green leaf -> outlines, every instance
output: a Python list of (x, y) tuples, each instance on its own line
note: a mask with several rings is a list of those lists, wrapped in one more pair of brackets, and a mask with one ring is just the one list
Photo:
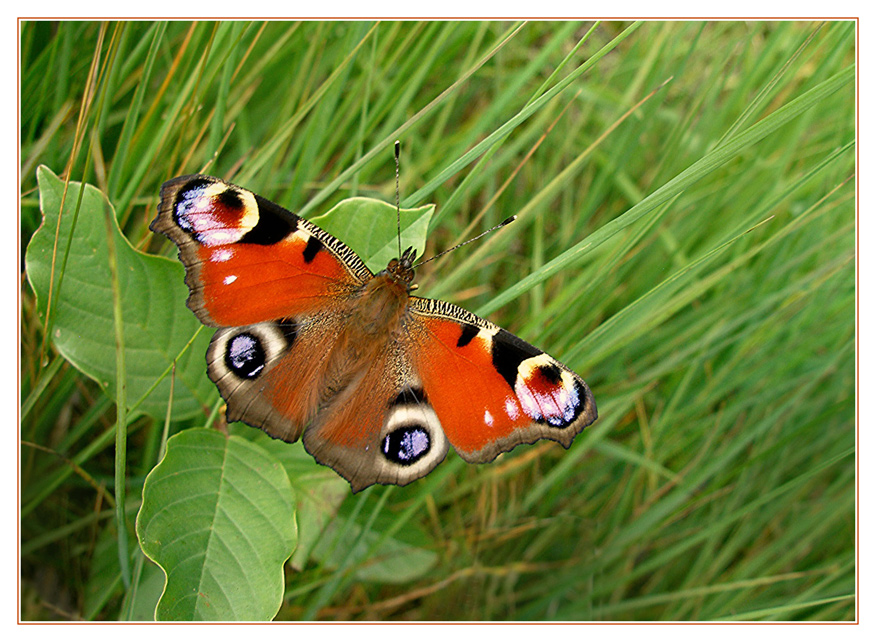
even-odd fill
[(284, 582), (283, 567), (297, 541), (292, 487), (280, 463), (261, 448), (237, 436), (226, 437), (220, 433), (204, 429), (190, 429), (168, 439), (166, 456), (145, 480), (142, 505), (137, 521), (137, 532), (143, 552), (166, 572), (167, 582), (155, 613), (158, 620), (270, 620), (277, 612), (282, 602)]
[(165, 580), (165, 575), (159, 566), (146, 561), (141, 574), (129, 618), (132, 621), (147, 621), (153, 619), (157, 605), (164, 590)]
[[(343, 200), (325, 214), (310, 220), (347, 244), (361, 257), (374, 273), (384, 269), (390, 260), (398, 258), (397, 211), (394, 205), (375, 199), (359, 197)], [(429, 224), (436, 207), (432, 204), (410, 209), (401, 209), (401, 250), (413, 246), (419, 256), (423, 256)]]
[(260, 430), (238, 423), (229, 424), (229, 431), (249, 440), (277, 459), (285, 469), (294, 490), (298, 531), (298, 544), (290, 561), (291, 566), (296, 570), (302, 570), (307, 563), (326, 526), (335, 516), (341, 504), (350, 494), (350, 485), (330, 468), (316, 463), (312, 456), (305, 451), (301, 441), (291, 444), (272, 438)]
[[(173, 419), (197, 414), (213, 395), (213, 387), (205, 375), (204, 359), (209, 333), (200, 333), (189, 349), (180, 354), (201, 325), (185, 305), (187, 295), (182, 264), (172, 259), (147, 255), (134, 249), (119, 229), (113, 212), (111, 216), (122, 300), (127, 373), (128, 398), (133, 402), (148, 394), (139, 408), (155, 417), (164, 417), (170, 392), (170, 377), (166, 377), (149, 393), (176, 358)], [(80, 196), (81, 183), (70, 182), (64, 206), (54, 270), (51, 311), (51, 337), (59, 352), (79, 370), (96, 381), (111, 398), (115, 398), (116, 382), (115, 336), (113, 322), (113, 307), (104, 208), (113, 208), (97, 188), (86, 185), (77, 217), (75, 212)], [(43, 221), (27, 248), (25, 260), (27, 276), (38, 298), (40, 319), (44, 322), (52, 270), (54, 243), (64, 184), (52, 171), (42, 165), (37, 172)], [(64, 257), (68, 240), (70, 251), (65, 266)]]

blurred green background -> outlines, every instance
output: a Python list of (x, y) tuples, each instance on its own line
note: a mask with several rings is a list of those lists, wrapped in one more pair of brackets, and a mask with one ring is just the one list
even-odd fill
[[(393, 140), (402, 140), (401, 205), (436, 204), (427, 253), (435, 253), (517, 213), (515, 225), (426, 266), (418, 275), (422, 296), (446, 298), (490, 319), (563, 361), (588, 380), (601, 416), (567, 451), (551, 441), (519, 448), (487, 466), (467, 465), (452, 453), (429, 477), (403, 488), (375, 487), (360, 494), (335, 493), (323, 528), (370, 545), (347, 557), (319, 549), (285, 569), (285, 597), (276, 619), (377, 620), (848, 620), (856, 618), (855, 551), (855, 22), (169, 22), (20, 22), (21, 248), (25, 248), (41, 222), (35, 170), (43, 164), (63, 178), (91, 183), (107, 195), (125, 236), (140, 250), (175, 257), (176, 251), (149, 231), (162, 181), (199, 170), (229, 179), (310, 218), (352, 195), (394, 200)], [(163, 414), (121, 413), (129, 427), (125, 456), (115, 448), (116, 400), (46, 343), (36, 297), (23, 272), (21, 295), (21, 619), (113, 619), (152, 617), (164, 577), (138, 550), (133, 530), (145, 477), (159, 461), (166, 437)], [(215, 418), (220, 398), (212, 388), (210, 405), (170, 422), (170, 435)], [(116, 551), (129, 545), (134, 581)], [(236, 433), (258, 441), (259, 431), (243, 427)]]

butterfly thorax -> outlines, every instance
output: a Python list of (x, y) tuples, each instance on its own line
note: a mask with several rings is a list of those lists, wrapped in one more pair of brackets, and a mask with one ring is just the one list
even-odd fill
[(417, 253), (412, 248), (408, 248), (399, 259), (392, 259), (384, 270), (373, 276), (365, 285), (360, 294), (353, 302), (349, 319), (363, 340), (373, 340), (379, 337), (391, 337), (399, 331), (409, 302), (409, 292), (413, 289), (412, 282), (415, 274), (412, 265)]
[(324, 376), (324, 383), (319, 406), (326, 407), (347, 389), (355, 389), (374, 364), (385, 358), (388, 345), (396, 343), (404, 331), (404, 319), (409, 303), (409, 289), (413, 274), (410, 264), (393, 258), (387, 268), (371, 278), (357, 294), (349, 300), (340, 332), (334, 337), (334, 344), (328, 352)]
[(400, 327), (409, 302), (409, 281), (396, 278), (385, 270), (368, 281), (353, 306), (350, 320), (362, 335), (362, 340), (372, 340), (378, 337), (389, 337), (395, 334)]

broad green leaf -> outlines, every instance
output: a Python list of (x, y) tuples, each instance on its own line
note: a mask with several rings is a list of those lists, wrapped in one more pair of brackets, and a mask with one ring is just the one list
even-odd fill
[[(83, 619), (90, 621), (100, 617), (108, 608), (123, 587), (122, 575), (119, 562), (116, 529), (112, 526), (100, 532), (95, 545), (87, 579), (84, 588)], [(121, 617), (126, 620), (145, 621), (154, 619), (155, 609), (165, 585), (165, 575), (160, 567), (144, 559), (142, 571), (139, 575), (136, 588), (132, 588), (134, 595), (134, 602), (129, 612)], [(141, 552), (135, 543), (133, 523), (131, 520), (129, 543), (131, 565), (133, 568)]]
[(165, 458), (148, 476), (144, 485), (143, 502), (137, 521), (137, 532), (143, 552), (166, 572), (167, 582), (155, 613), (158, 620), (270, 620), (277, 612), (282, 602), (284, 582), (283, 565), (292, 553), (297, 541), (292, 489), (283, 466), (262, 448), (234, 435), (227, 437), (219, 432), (203, 429), (190, 429), (168, 439)]
[(133, 605), (126, 619), (133, 621), (148, 621), (153, 619), (158, 601), (163, 593), (165, 582), (165, 575), (161, 568), (147, 560), (143, 566), (136, 592)]
[[(321, 227), (347, 244), (361, 257), (372, 271), (377, 272), (385, 268), (390, 260), (398, 257), (397, 211), (394, 205), (375, 199), (359, 197), (343, 200), (325, 214), (312, 219), (313, 223)], [(401, 210), (401, 248), (414, 247), (418, 256), (422, 256), (425, 246), (429, 223), (435, 210), (435, 205), (427, 205), (416, 208)]]
[[(118, 228), (113, 208), (97, 188), (86, 184), (78, 217), (73, 216), (80, 196), (81, 183), (71, 182), (66, 197), (55, 261), (51, 314), (51, 338), (60, 353), (79, 370), (95, 380), (111, 398), (115, 398), (116, 380), (115, 339), (105, 209), (109, 208), (117, 256), (123, 314), (127, 372), (128, 399), (133, 403), (145, 395), (179, 355), (175, 372), (173, 419), (194, 415), (213, 397), (213, 387), (205, 375), (204, 355), (211, 333), (200, 333), (189, 349), (180, 354), (201, 325), (184, 304), (188, 294), (182, 265), (176, 260), (144, 254), (134, 249)], [(64, 184), (52, 171), (42, 165), (37, 172), (43, 221), (27, 248), (25, 260), (27, 274), (38, 300), (40, 318), (44, 322), (53, 260), (53, 249)], [(170, 377), (165, 377), (145, 399), (139, 409), (157, 417), (164, 418), (170, 391)], [(66, 267), (63, 262), (68, 239), (71, 243)]]
[(280, 462), (286, 470), (294, 491), (298, 531), (298, 543), (290, 563), (295, 570), (301, 570), (305, 567), (313, 549), (327, 525), (335, 516), (341, 504), (351, 493), (349, 484), (329, 467), (316, 464), (312, 456), (305, 451), (301, 441), (291, 444), (272, 438), (260, 430), (239, 423), (229, 424), (229, 430), (263, 448)]

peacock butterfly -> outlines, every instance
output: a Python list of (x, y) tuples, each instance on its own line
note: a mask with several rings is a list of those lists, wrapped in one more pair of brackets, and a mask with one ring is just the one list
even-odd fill
[(290, 443), (302, 437), (305, 449), (320, 463), (332, 467), (357, 492), (375, 483), (404, 485), (425, 475), (444, 459), (449, 445), (467, 462), (485, 463), (520, 444), (548, 438), (569, 447), (574, 437), (598, 418), (594, 397), (586, 383), (560, 362), (503, 329), (451, 303), (412, 296), (416, 252), (410, 247), (375, 276), (347, 245), (310, 222), (253, 193), (213, 177), (192, 174), (169, 180), (161, 189), (158, 215), (149, 227), (177, 244), (190, 292), (187, 304), (203, 324), (217, 328), (207, 351), (208, 374), (227, 403), (227, 420), (244, 422)]

